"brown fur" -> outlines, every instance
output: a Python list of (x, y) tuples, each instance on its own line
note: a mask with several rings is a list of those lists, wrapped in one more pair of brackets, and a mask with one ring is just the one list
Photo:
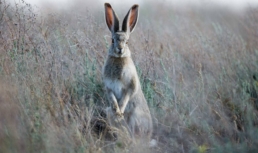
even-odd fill
[(127, 57), (121, 58), (109, 57), (106, 64), (111, 66), (105, 68), (104, 74), (106, 77), (115, 78), (120, 80), (123, 74), (122, 75), (123, 66), (129, 63), (129, 59), (130, 61), (131, 59)]

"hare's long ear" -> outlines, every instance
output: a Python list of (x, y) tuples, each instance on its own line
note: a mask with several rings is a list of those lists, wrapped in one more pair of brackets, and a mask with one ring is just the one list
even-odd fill
[(123, 21), (122, 30), (125, 32), (129, 32), (129, 33), (133, 32), (133, 31), (138, 19), (138, 9), (139, 7), (136, 3), (135, 6), (134, 4), (128, 12)]
[(117, 16), (109, 3), (106, 3), (104, 4), (105, 8), (105, 17), (107, 25), (110, 31), (113, 33), (117, 32), (119, 29), (119, 21)]

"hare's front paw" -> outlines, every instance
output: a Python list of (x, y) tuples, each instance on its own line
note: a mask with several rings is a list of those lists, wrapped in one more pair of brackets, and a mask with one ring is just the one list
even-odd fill
[(119, 116), (123, 115), (122, 114), (120, 110), (119, 107), (115, 107), (115, 105), (111, 108), (113, 108), (113, 111), (115, 115)]
[(124, 120), (124, 115), (121, 113), (116, 113), (115, 116), (116, 120), (115, 118), (116, 122), (122, 122), (120, 121)]
[(123, 116), (123, 113), (121, 113), (120, 109), (115, 109), (114, 111), (116, 116)]
[(123, 118), (123, 113), (120, 112), (116, 112), (116, 116), (120, 118)]
[(117, 109), (113, 109), (114, 116), (115, 118), (115, 122), (119, 122), (124, 119), (123, 112), (122, 114), (119, 108)]

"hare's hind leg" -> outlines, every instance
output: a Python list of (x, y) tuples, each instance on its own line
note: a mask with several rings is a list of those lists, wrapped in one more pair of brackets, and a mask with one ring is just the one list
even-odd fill
[(127, 122), (129, 129), (130, 134), (133, 141), (134, 143), (135, 141), (135, 131), (136, 121), (132, 114), (128, 117)]
[(107, 118), (108, 123), (111, 127), (111, 129), (115, 129), (116, 135), (119, 137), (126, 138), (127, 140), (134, 141), (133, 132), (132, 134), (131, 128), (128, 124), (126, 118), (125, 120), (125, 116), (118, 116), (114, 114), (111, 107), (108, 107), (106, 108)]
[(152, 134), (152, 121), (150, 116), (151, 115), (145, 112), (145, 113), (141, 111), (139, 113), (139, 110), (135, 110), (130, 116), (130, 117), (128, 121), (129, 126), (134, 136), (141, 138), (146, 139), (150, 139), (150, 138)]

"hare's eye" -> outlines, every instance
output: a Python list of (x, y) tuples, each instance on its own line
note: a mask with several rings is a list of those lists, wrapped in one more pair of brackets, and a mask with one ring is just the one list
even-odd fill
[(128, 41), (126, 41), (126, 44), (128, 44)]

